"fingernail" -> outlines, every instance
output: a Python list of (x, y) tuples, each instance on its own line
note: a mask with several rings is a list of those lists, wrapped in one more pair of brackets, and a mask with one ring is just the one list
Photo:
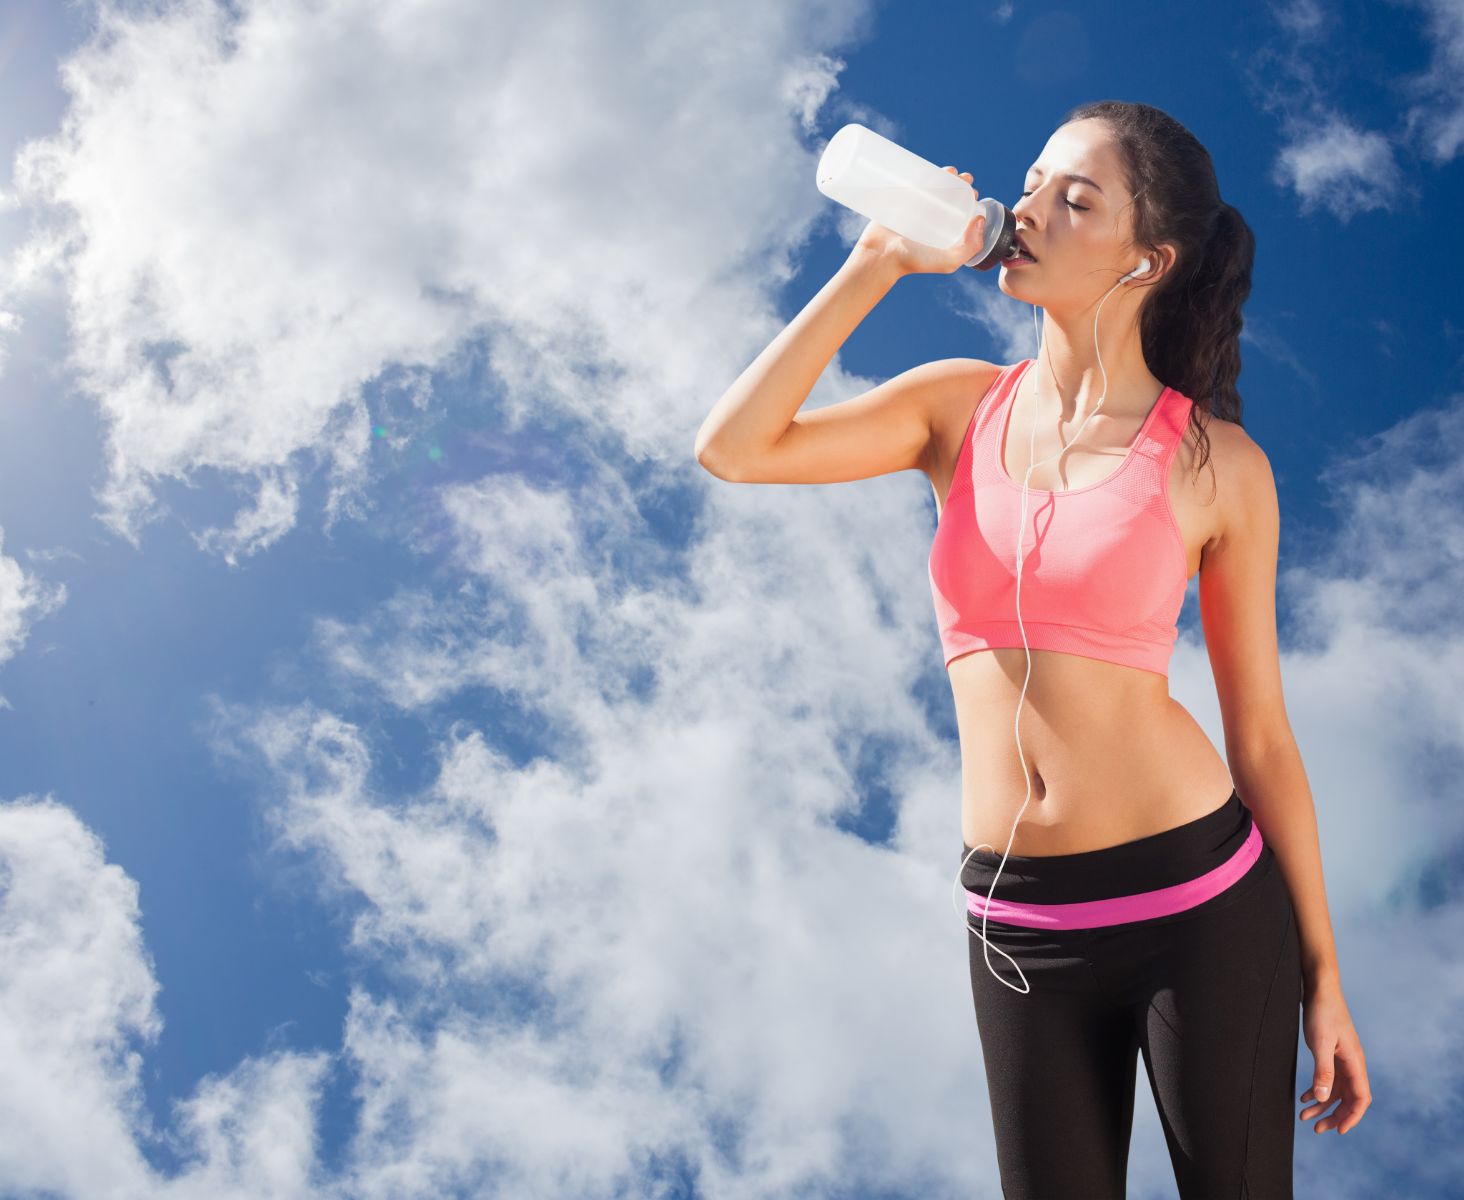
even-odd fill
[(1325, 1086), (1321, 1086), (1316, 1089), (1316, 1094), (1318, 1099), (1325, 1100), (1328, 1096), (1329, 1092), (1329, 1088)]

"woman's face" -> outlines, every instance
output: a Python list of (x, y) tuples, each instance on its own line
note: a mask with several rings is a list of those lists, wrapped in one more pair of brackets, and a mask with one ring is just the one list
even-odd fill
[(1147, 254), (1152, 269), (1136, 279), (1150, 279), (1158, 256), (1132, 245), (1132, 198), (1124, 183), (1117, 151), (1102, 120), (1088, 118), (1063, 125), (1051, 136), (1038, 159), (1027, 171), (1021, 198), (1012, 206), (1021, 239), (1038, 261), (999, 268), (1001, 289), (1017, 299), (1043, 307), (1052, 313), (1086, 310)]

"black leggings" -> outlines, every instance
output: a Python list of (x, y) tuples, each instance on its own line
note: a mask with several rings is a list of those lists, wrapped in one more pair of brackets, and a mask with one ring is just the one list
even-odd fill
[[(1271, 849), (1263, 843), (1258, 859), (1225, 890), (1181, 912), (1092, 928), (1037, 928), (986, 920), (990, 968), (979, 932), (968, 932), (971, 981), (993, 1118), (1003, 1196), (1015, 1200), (1100, 1200), (1124, 1197), (1134, 1098), (1136, 1052), (1141, 1051), (1183, 1200), (1291, 1200), (1294, 1133), (1298, 1118), (1293, 1104), (1302, 980), (1299, 944), (1290, 896)], [(1206, 816), (1149, 837), (1089, 852), (1041, 857), (1009, 856), (996, 881), (994, 900), (1035, 904), (1071, 904), (1169, 887), (1202, 875), (1232, 856), (1250, 833), (1251, 814), (1234, 791), (1222, 806)], [(979, 900), (987, 895), (1002, 855), (982, 849), (962, 869), (962, 884), (978, 898), (978, 913), (966, 915), (969, 929), (982, 930)], [(1020, 963), (1027, 985), (997, 948)]]

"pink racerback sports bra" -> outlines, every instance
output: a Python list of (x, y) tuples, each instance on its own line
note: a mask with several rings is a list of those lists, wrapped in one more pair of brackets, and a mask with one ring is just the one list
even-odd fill
[(1022, 483), (1009, 477), (1002, 459), (1002, 442), (1017, 385), (1034, 359), (1003, 368), (975, 409), (958, 456), (948, 496), (940, 514), (929, 555), (929, 573), (945, 665), (969, 651), (1023, 645), (1023, 628), (1029, 648), (1070, 653), (1167, 675), (1188, 577), (1187, 553), (1169, 501), (1168, 477), (1193, 401), (1169, 387), (1163, 390), (1119, 467), (1097, 483), (1060, 492), (1029, 487), (1023, 545), (1021, 627), (1016, 618), (1016, 538), (1022, 503)]

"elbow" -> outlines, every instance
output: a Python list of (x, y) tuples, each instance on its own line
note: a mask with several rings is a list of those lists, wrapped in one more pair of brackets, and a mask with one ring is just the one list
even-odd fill
[(735, 482), (735, 477), (718, 455), (712, 442), (699, 435), (694, 450), (696, 460), (700, 466), (715, 477), (728, 482)]

